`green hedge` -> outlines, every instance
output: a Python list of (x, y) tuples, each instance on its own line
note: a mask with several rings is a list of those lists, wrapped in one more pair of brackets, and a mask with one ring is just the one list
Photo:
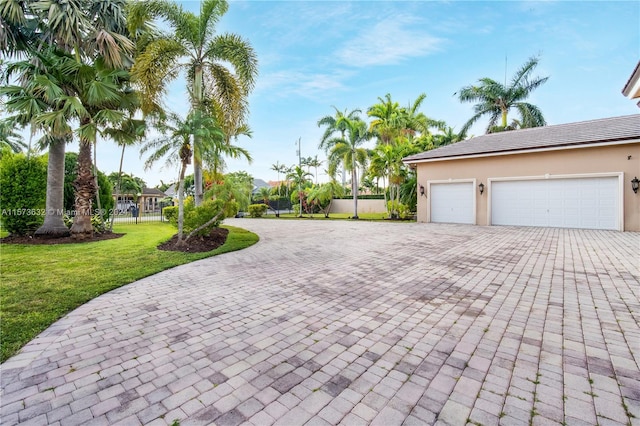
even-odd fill
[(35, 231), (44, 221), (46, 202), (47, 163), (45, 156), (28, 158), (23, 154), (8, 154), (4, 153), (0, 162), (0, 198), (1, 218), (3, 226), (10, 234), (21, 235), (26, 235)]
[(265, 204), (252, 204), (248, 206), (248, 211), (251, 217), (255, 218), (259, 218), (263, 216), (266, 212), (268, 208), (269, 207)]

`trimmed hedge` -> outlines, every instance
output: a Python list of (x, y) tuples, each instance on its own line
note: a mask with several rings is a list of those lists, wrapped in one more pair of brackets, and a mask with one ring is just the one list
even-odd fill
[(46, 200), (47, 162), (45, 156), (28, 158), (23, 154), (8, 154), (4, 153), (0, 162), (0, 205), (2, 214), (1, 218), (3, 226), (10, 234), (19, 235), (26, 235), (32, 233), (43, 223), (45, 214)]

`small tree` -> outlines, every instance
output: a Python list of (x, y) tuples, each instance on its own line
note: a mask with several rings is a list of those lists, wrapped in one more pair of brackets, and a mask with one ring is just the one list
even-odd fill
[(329, 218), (332, 202), (335, 197), (340, 197), (344, 196), (344, 187), (339, 184), (336, 180), (313, 187), (310, 191), (307, 197), (308, 202), (315, 204), (320, 210), (324, 214), (325, 218)]

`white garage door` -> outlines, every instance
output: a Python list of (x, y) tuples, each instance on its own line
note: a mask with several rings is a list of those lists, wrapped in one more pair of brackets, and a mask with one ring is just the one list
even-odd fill
[(530, 180), (520, 181), (496, 181), (491, 184), (491, 221), (493, 225), (507, 225), (576, 228), (619, 230), (619, 181), (617, 176), (587, 178)]
[(473, 194), (474, 186), (472, 182), (456, 182), (452, 183), (432, 183), (430, 186), (430, 192), (431, 222), (444, 223), (452, 223), (475, 224), (475, 212)]

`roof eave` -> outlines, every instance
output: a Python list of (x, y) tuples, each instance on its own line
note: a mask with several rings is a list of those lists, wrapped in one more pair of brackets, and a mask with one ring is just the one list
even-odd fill
[(520, 154), (564, 150), (596, 147), (640, 143), (640, 138), (622, 138), (593, 142), (557, 145), (553, 146), (525, 148), (525, 149), (484, 152), (459, 155), (424, 158), (415, 158), (407, 157), (403, 159), (403, 163), (410, 165), (420, 163), (476, 158), (489, 157)]

